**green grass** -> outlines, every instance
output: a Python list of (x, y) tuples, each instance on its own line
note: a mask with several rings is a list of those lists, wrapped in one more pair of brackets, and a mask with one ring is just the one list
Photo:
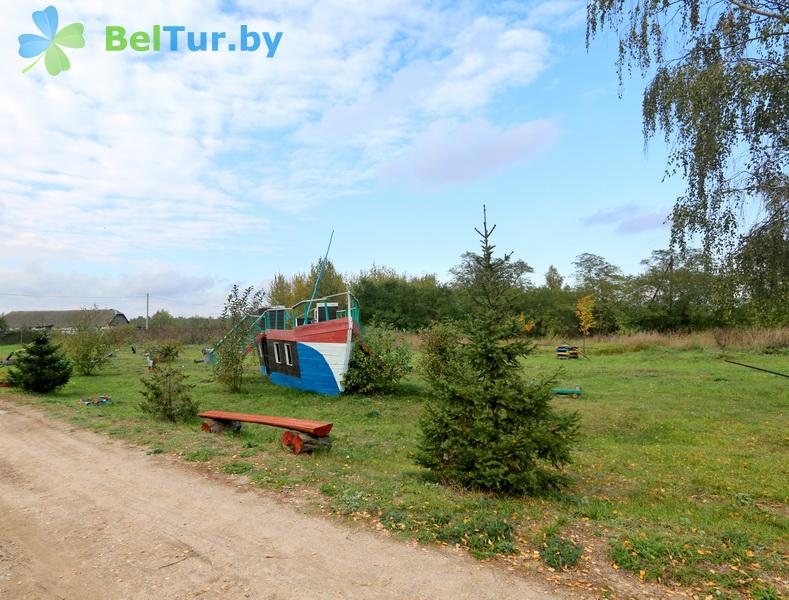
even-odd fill
[[(662, 348), (594, 356), (589, 360), (557, 362), (548, 347), (542, 347), (524, 364), (528, 377), (562, 368), (558, 385), (583, 385), (581, 399), (557, 398), (557, 406), (581, 412), (582, 436), (568, 472), (575, 483), (561, 495), (542, 499), (501, 497), (439, 485), (409, 458), (416, 444), (424, 389), (416, 376), (409, 377), (398, 396), (329, 398), (268, 385), (251, 364), (243, 393), (230, 395), (213, 381), (208, 366), (191, 363), (201, 355), (196, 347), (187, 347), (177, 363), (188, 373), (201, 407), (333, 421), (332, 452), (296, 457), (279, 449), (280, 430), (248, 424), (235, 435), (209, 435), (200, 431), (200, 421), (178, 425), (154, 422), (137, 410), (145, 359), (124, 349), (97, 377), (77, 377), (61, 391), (49, 397), (15, 396), (81, 426), (145, 445), (153, 452), (177, 454), (221, 472), (248, 475), (253, 483), (269, 489), (306, 490), (304, 496), (325, 510), (391, 530), (396, 536), (431, 543), (466, 546), (476, 557), (504, 556), (516, 563), (539, 553), (561, 567), (578, 560), (576, 544), (595, 548), (579, 560), (609, 561), (645, 580), (696, 588), (717, 597), (769, 597), (779, 589), (777, 578), (786, 577), (788, 470), (789, 388), (785, 379), (722, 362), (715, 351)], [(736, 360), (789, 373), (789, 356), (742, 353), (733, 354)], [(78, 398), (96, 394), (111, 394), (112, 405), (84, 408)]]
[(555, 569), (562, 569), (571, 568), (575, 566), (582, 555), (582, 547), (573, 541), (562, 536), (561, 531), (561, 524), (567, 521), (563, 516), (558, 523), (550, 525), (544, 528), (542, 534), (540, 555), (544, 562), (549, 566)]

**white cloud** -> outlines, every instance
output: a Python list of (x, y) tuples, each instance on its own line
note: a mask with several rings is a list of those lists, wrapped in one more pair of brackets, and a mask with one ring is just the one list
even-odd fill
[[(413, 179), (443, 183), (476, 176), (527, 157), (549, 145), (556, 131), (549, 122), (536, 120), (503, 128), (490, 122), (489, 107), (501, 92), (530, 84), (547, 66), (550, 41), (526, 15), (482, 16), (484, 5), (385, 0), (363, 3), (335, 0), (321, 2), (236, 0), (232, 13), (218, 0), (143, 0), (107, 3), (96, 0), (61, 0), (57, 5), (62, 25), (75, 21), (85, 22), (88, 46), (68, 51), (73, 69), (53, 79), (40, 64), (24, 77), (20, 72), (30, 61), (19, 58), (10, 44), (0, 68), (0, 255), (47, 264), (65, 259), (83, 264), (107, 262), (138, 264), (167, 252), (187, 252), (206, 247), (231, 248), (239, 237), (252, 236), (264, 246), (266, 233), (278, 211), (297, 211), (332, 198), (357, 194), (375, 183), (380, 173), (413, 168)], [(129, 30), (149, 30), (154, 23), (186, 25), (191, 30), (236, 32), (242, 22), (254, 29), (285, 32), (275, 60), (260, 53), (109, 53), (104, 50), (103, 27), (109, 24), (123, 25)], [(15, 0), (5, 3), (0, 39), (13, 40), (21, 33), (34, 32), (30, 2)], [(429, 160), (413, 162), (432, 149)], [(452, 148), (459, 138), (468, 147)]]
[(526, 21), (530, 26), (539, 26), (551, 29), (562, 30), (580, 26), (585, 22), (586, 14), (586, 3), (582, 0), (550, 0), (532, 5), (528, 10)]
[(176, 315), (209, 314), (217, 315), (221, 309), (226, 293), (212, 277), (188, 274), (170, 267), (155, 265), (127, 274), (108, 276), (91, 276), (76, 272), (67, 272), (51, 270), (33, 263), (19, 269), (0, 268), (0, 281), (13, 282), (14, 292), (0, 292), (0, 314), (16, 310), (29, 310), (53, 308), (72, 309), (96, 305), (103, 308), (114, 308), (123, 312), (130, 318), (145, 313), (146, 294), (150, 294), (152, 313), (162, 308)]
[(669, 228), (672, 209), (668, 208), (650, 209), (636, 204), (630, 203), (621, 206), (600, 210), (580, 220), (582, 224), (588, 226), (615, 225), (615, 231), (620, 234), (631, 235), (641, 233), (645, 231)]
[(437, 184), (472, 180), (498, 169), (536, 155), (551, 146), (557, 137), (557, 128), (551, 121), (537, 120), (503, 130), (482, 119), (460, 124), (448, 121), (436, 122), (416, 141), (413, 148), (403, 157), (383, 167), (381, 175), (384, 179), (392, 181), (409, 180), (431, 184)]
[(499, 6), (500, 10), (521, 16), (525, 24), (530, 27), (537, 27), (546, 31), (563, 31), (584, 26), (586, 17), (586, 2), (582, 0), (532, 0), (524, 2), (523, 0), (503, 0)]
[(670, 220), (671, 210), (658, 210), (637, 215), (633, 217), (620, 222), (616, 229), (617, 232), (628, 235), (632, 235), (642, 233), (646, 231), (658, 229), (667, 229), (670, 225)]

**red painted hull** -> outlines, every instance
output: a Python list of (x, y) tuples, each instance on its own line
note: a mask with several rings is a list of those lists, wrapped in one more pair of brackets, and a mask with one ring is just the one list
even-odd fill
[[(267, 337), (273, 340), (300, 342), (325, 343), (348, 343), (348, 338), (349, 318), (344, 318), (298, 326), (295, 329), (285, 330), (271, 329), (257, 337)], [(358, 331), (358, 326), (354, 322), (354, 332)]]

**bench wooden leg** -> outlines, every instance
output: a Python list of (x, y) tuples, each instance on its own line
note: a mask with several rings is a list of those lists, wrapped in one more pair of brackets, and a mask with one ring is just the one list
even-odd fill
[(211, 433), (215, 433), (238, 432), (241, 428), (241, 423), (237, 421), (213, 419), (208, 419), (202, 423), (202, 430)]
[(310, 434), (290, 430), (286, 430), (283, 434), (282, 439), (282, 446), (291, 450), (293, 454), (310, 453), (316, 449), (323, 449), (327, 450), (331, 448), (332, 444), (329, 437), (317, 437)]

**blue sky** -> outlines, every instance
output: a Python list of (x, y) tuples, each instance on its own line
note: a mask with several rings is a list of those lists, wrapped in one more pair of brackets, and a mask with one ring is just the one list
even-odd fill
[[(68, 51), (73, 68), (54, 79), (40, 65), (24, 76), (20, 71), (31, 61), (18, 57), (17, 35), (36, 32), (30, 14), (46, 5), (13, 0), (0, 27), (3, 51), (0, 114), (0, 312), (25, 308), (68, 308), (95, 303), (140, 315), (146, 291), (152, 295), (152, 309), (165, 308), (176, 314), (216, 314), (232, 282), (262, 286), (277, 272), (303, 271), (323, 252), (332, 228), (336, 231), (331, 257), (339, 270), (352, 274), (375, 263), (413, 274), (436, 273), (444, 279), (463, 251), (474, 247), (483, 202), (497, 226), (497, 245), (532, 264), (536, 283), (551, 263), (570, 276), (575, 255), (592, 251), (633, 273), (650, 251), (667, 245), (666, 213), (682, 190), (681, 180), (663, 181), (666, 148), (658, 139), (644, 153), (639, 102), (643, 83), (638, 75), (627, 80), (620, 100), (615, 70), (615, 39), (605, 36), (584, 49), (584, 2), (377, 2), (365, 7), (355, 2), (153, 1), (102, 3), (89, 0), (58, 1), (61, 26), (78, 20), (86, 25), (87, 48)], [(284, 32), (276, 57), (267, 60), (264, 53), (106, 53), (102, 34), (107, 24), (148, 31), (156, 23), (182, 25), (194, 31), (237, 31), (242, 23), (257, 31)]]

